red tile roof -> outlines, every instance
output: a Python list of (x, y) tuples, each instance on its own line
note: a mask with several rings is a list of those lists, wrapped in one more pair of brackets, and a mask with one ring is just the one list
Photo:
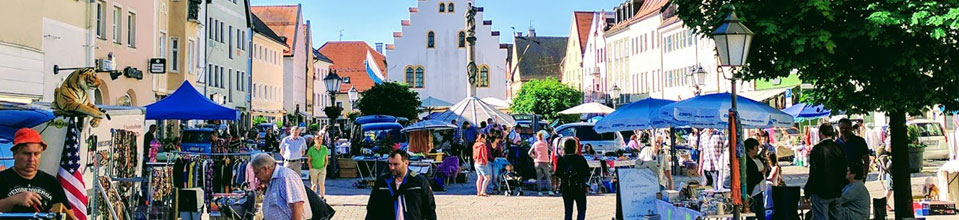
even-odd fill
[(592, 21), (594, 16), (594, 12), (573, 12), (576, 20), (577, 32), (579, 39), (582, 54), (585, 53), (585, 49), (587, 42)]
[(293, 49), (293, 43), (297, 29), (297, 25), (301, 24), (300, 17), (301, 10), (300, 5), (275, 5), (273, 6), (252, 6), (250, 10), (278, 35), (286, 38), (287, 49), (284, 49), (284, 55), (289, 56), (293, 54), (292, 47)]
[(374, 83), (366, 71), (365, 63), (367, 51), (372, 54), (373, 58), (381, 71), (386, 71), (386, 63), (385, 56), (377, 52), (365, 42), (359, 41), (332, 41), (324, 44), (319, 50), (321, 54), (331, 59), (334, 63), (329, 67), (335, 70), (340, 77), (350, 77), (351, 83), (343, 83), (340, 88), (340, 92), (344, 93), (348, 91), (351, 87), (355, 87), (358, 91), (364, 91), (372, 87)]

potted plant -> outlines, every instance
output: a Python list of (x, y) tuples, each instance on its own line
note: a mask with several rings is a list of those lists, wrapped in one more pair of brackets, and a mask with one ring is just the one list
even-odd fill
[(924, 159), (923, 160), (924, 150), (926, 145), (920, 142), (919, 141), (920, 132), (918, 128), (914, 126), (907, 126), (907, 147), (909, 150), (909, 163), (910, 171), (914, 173), (922, 170)]

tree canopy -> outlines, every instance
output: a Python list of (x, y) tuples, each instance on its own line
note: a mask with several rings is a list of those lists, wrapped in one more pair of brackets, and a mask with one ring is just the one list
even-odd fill
[(374, 115), (378, 114), (389, 115), (400, 117), (405, 117), (411, 119), (417, 118), (418, 111), (417, 109), (421, 104), (417, 92), (410, 90), (407, 85), (393, 82), (383, 82), (383, 83), (375, 85), (366, 91), (362, 92), (357, 104), (357, 108), (365, 115)]
[(916, 113), (935, 104), (942, 104), (951, 109), (959, 109), (959, 85), (959, 68), (955, 68), (959, 59), (959, 7), (957, 1), (900, 0), (858, 1), (854, 0), (769, 2), (765, 1), (734, 1), (675, 0), (677, 14), (687, 26), (694, 28), (697, 33), (709, 35), (731, 11), (732, 6), (745, 25), (755, 32), (746, 67), (736, 75), (746, 80), (785, 77), (795, 70), (803, 81), (815, 85), (811, 92), (811, 101), (825, 104), (828, 108), (846, 110), (853, 114), (875, 111)]
[[(745, 80), (784, 77), (796, 70), (801, 80), (815, 87), (807, 92), (810, 102), (821, 103), (830, 109), (845, 110), (851, 114), (879, 111), (890, 112), (893, 160), (893, 178), (897, 185), (910, 185), (906, 140), (905, 117), (907, 113), (919, 113), (935, 104), (942, 104), (948, 109), (959, 110), (959, 68), (955, 68), (959, 55), (959, 2), (927, 0), (885, 0), (869, 1), (847, 0), (781, 1), (735, 1), (673, 0), (678, 17), (697, 33), (709, 35), (735, 7), (735, 11), (744, 24), (755, 33), (752, 42), (747, 63), (736, 75)], [(911, 192), (906, 188), (895, 193), (896, 210), (910, 210)], [(912, 212), (896, 212), (896, 218), (912, 217)]]
[(582, 92), (560, 82), (555, 78), (550, 77), (542, 80), (533, 80), (523, 83), (510, 108), (513, 113), (531, 113), (540, 114), (549, 120), (558, 119), (558, 112), (575, 106), (581, 104), (583, 96)]

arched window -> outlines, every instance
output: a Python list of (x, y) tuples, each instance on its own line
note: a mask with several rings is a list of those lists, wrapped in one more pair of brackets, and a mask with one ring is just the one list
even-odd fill
[(441, 13), (445, 12), (445, 3), (442, 3), (442, 1), (439, 5), (439, 12)]
[(454, 3), (450, 2), (448, 5), (448, 12), (455, 12), (454, 7)]
[(406, 84), (412, 87), (414, 84), (414, 71), (412, 67), (407, 67), (405, 70), (405, 72)]
[(465, 47), (466, 42), (465, 37), (465, 32), (461, 31), (460, 31), (458, 37), (458, 47)]
[(435, 34), (433, 31), (429, 31), (427, 35), (428, 35), (427, 38), (427, 47), (430, 48), (434, 48), (435, 46), (435, 41), (434, 43), (435, 38)]
[(486, 66), (482, 66), (479, 73), (477, 85), (479, 87), (489, 87), (489, 68)]
[(118, 97), (117, 104), (115, 105), (122, 106), (132, 106), (132, 99), (130, 95), (129, 94), (125, 94), (125, 95), (119, 98)]
[(415, 72), (415, 85), (412, 86), (415, 88), (423, 88), (424, 80), (424, 68), (422, 67), (417, 67), (416, 71)]

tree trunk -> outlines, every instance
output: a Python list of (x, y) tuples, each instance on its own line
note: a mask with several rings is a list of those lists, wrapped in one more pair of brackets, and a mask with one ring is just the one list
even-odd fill
[(914, 217), (912, 205), (912, 195), (910, 177), (908, 150), (906, 140), (906, 113), (901, 111), (890, 113), (890, 125), (892, 161), (892, 172), (894, 188), (894, 197), (895, 219), (911, 218)]

